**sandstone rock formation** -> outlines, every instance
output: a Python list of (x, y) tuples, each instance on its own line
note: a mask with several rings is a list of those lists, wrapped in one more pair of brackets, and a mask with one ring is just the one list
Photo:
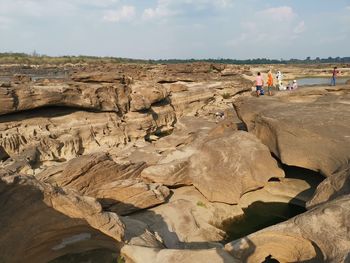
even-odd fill
[(2, 107), (0, 111), (0, 115), (19, 111), (35, 109), (40, 107), (59, 106), (80, 108), (93, 110), (108, 111), (114, 111), (124, 113), (128, 110), (128, 97), (130, 90), (128, 87), (119, 83), (98, 83), (94, 84), (76, 83), (50, 83), (43, 85), (28, 83), (23, 83), (19, 84), (14, 84), (13, 86), (0, 90), (0, 100)]
[(283, 171), (277, 167), (277, 163), (271, 156), (267, 148), (262, 144), (253, 136), (245, 132), (237, 132), (227, 136), (207, 141), (191, 158), (189, 172), (191, 178), (195, 187), (209, 200), (231, 204), (237, 204), (240, 197), (246, 192), (258, 189), (263, 186), (270, 178), (277, 177), (284, 177)]
[(197, 132), (190, 145), (175, 149), (164, 158), (159, 161), (157, 165), (151, 166), (142, 171), (142, 177), (150, 181), (164, 184), (169, 186), (184, 185), (193, 185), (200, 190), (203, 195), (211, 201), (217, 201), (232, 204), (237, 204), (240, 196), (246, 192), (260, 188), (272, 177), (284, 177), (283, 171), (277, 167), (277, 163), (271, 156), (267, 148), (263, 145), (253, 136), (245, 132), (237, 132), (235, 127), (230, 123), (223, 122), (221, 125), (214, 128), (210, 128), (210, 122), (201, 121), (201, 126), (207, 128)]
[(0, 246), (1, 262), (47, 262), (59, 256), (74, 252), (80, 252), (98, 248), (107, 248), (118, 252), (118, 242), (123, 241), (124, 231), (124, 225), (116, 214), (102, 211), (101, 207), (95, 199), (78, 195), (74, 192), (68, 191), (42, 183), (30, 176), (11, 176), (1, 175), (0, 182), (1, 209), (0, 224), (1, 233), (0, 240)]
[(65, 165), (52, 168), (44, 171), (36, 176), (40, 180), (61, 187), (77, 190), (81, 195), (93, 197), (100, 201), (103, 207), (120, 215), (126, 214), (163, 203), (170, 194), (169, 189), (159, 184), (147, 184), (142, 181), (140, 177), (140, 173), (145, 167), (145, 163), (129, 164), (119, 164), (113, 161), (110, 156), (104, 153), (96, 153), (90, 155), (79, 157), (72, 160)]
[(281, 262), (346, 262), (350, 250), (349, 219), (348, 221), (350, 211), (349, 208), (350, 196), (346, 195), (316, 207), (307, 212), (280, 224), (265, 229), (238, 240), (232, 242), (226, 245), (225, 249), (231, 253), (235, 258), (244, 262), (263, 262), (265, 258), (270, 255)]
[(226, 238), (226, 233), (222, 230), (224, 221), (240, 216), (244, 213), (239, 207), (220, 203), (211, 203), (197, 190), (192, 186), (182, 187), (177, 189), (173, 189), (173, 194), (167, 203), (161, 205), (132, 215), (130, 217), (139, 221), (145, 222), (153, 232), (157, 233), (161, 238), (166, 248), (177, 249), (199, 249), (217, 247), (221, 245), (218, 243)]
[(87, 153), (101, 147), (114, 147), (125, 144), (128, 139), (124, 130), (125, 125), (117, 115), (112, 113), (97, 113), (81, 111), (74, 111), (67, 109), (53, 109), (49, 110), (41, 109), (36, 111), (27, 113), (27, 112), (6, 116), (1, 116), (0, 133), (0, 144), (4, 150), (11, 158), (16, 159), (16, 156), (20, 155), (26, 150), (33, 148), (37, 149), (38, 153), (37, 158), (39, 162), (52, 161), (68, 160), (82, 154)]
[(222, 249), (216, 248), (218, 249), (196, 250), (192, 250), (158, 249), (147, 248), (143, 247), (131, 246), (124, 246), (122, 249), (122, 254), (126, 260), (126, 263), (139, 263), (143, 262), (166, 263), (180, 262), (183, 263), (211, 263), (215, 262), (220, 263), (237, 263), (241, 261), (236, 260), (225, 251)]
[(316, 171), (320, 171), (324, 176), (329, 176), (348, 167), (348, 161), (350, 157), (350, 140), (348, 135), (349, 131), (350, 115), (348, 104), (350, 96), (350, 91), (349, 87), (338, 87), (334, 88), (328, 88), (300, 89), (290, 94), (286, 93), (279, 93), (282, 95), (265, 98), (261, 100), (254, 98), (235, 103), (236, 107), (241, 118), (247, 126), (249, 131), (253, 132), (283, 163), (296, 166), (302, 167)]
[(317, 188), (315, 194), (311, 200), (307, 203), (308, 207), (312, 207), (332, 200), (340, 196), (350, 194), (350, 167), (345, 170), (339, 172), (325, 179)]
[(239, 199), (239, 204), (242, 209), (247, 208), (255, 202), (274, 203), (280, 203), (291, 204), (296, 205), (301, 207), (305, 207), (307, 202), (312, 199), (316, 186), (309, 183), (304, 180), (298, 179), (282, 178), (277, 181), (272, 181), (265, 184), (264, 187), (258, 190), (246, 193)]
[[(76, 259), (100, 251), (115, 253), (114, 258), (120, 253), (128, 263), (145, 262), (261, 262), (270, 257), (283, 262), (347, 262), (350, 249), (349, 230), (349, 126), (349, 86), (302, 88), (294, 92), (279, 92), (270, 97), (249, 98), (251, 81), (247, 80), (258, 69), (254, 66), (217, 65), (209, 63), (190, 63), (191, 64), (155, 65), (130, 64), (66, 65), (61, 68), (42, 66), (19, 69), (8, 67), (10, 77), (14, 72), (27, 74), (0, 85), (0, 100), (3, 106), (0, 112), (0, 262), (48, 262), (61, 256), (68, 256), (57, 260)], [(306, 202), (308, 211), (289, 220), (257, 232), (245, 231), (252, 234), (231, 242), (223, 249), (222, 243), (233, 239), (233, 223), (250, 217), (248, 210), (263, 202), (268, 205), (275, 203), (301, 206), (304, 212)], [(315, 189), (320, 180), (310, 181), (311, 175), (304, 169), (296, 178), (283, 176), (292, 165), (322, 173), (327, 178)], [(49, 73), (64, 71), (64, 77), (55, 79), (45, 77), (45, 69)], [(307, 71), (302, 68), (300, 73), (320, 71), (315, 67)], [(288, 74), (298, 74), (293, 65)], [(41, 78), (35, 77), (35, 70), (40, 71)]]
[[(209, 82), (198, 82), (199, 77), (197, 73), (201, 76), (211, 68), (210, 64), (205, 64), (204, 69), (199, 71), (191, 65), (189, 71), (183, 71), (182, 67), (174, 67), (172, 74), (177, 75), (179, 69), (184, 74), (191, 75), (191, 83), (184, 82), (181, 92), (172, 92), (171, 85), (180, 85), (176, 79), (173, 84), (160, 84), (164, 73), (164, 67), (127, 66), (112, 66), (103, 68), (103, 73), (89, 68), (83, 68), (83, 72), (78, 72), (71, 74), (71, 78), (54, 81), (39, 81), (11, 83), (0, 90), (0, 99), (2, 103), (0, 133), (0, 156), (3, 160), (9, 157), (16, 159), (22, 152), (30, 148), (38, 150), (37, 159), (38, 163), (64, 160), (68, 160), (82, 154), (88, 154), (102, 147), (109, 150), (126, 144), (130, 141), (135, 141), (156, 135), (160, 136), (171, 133), (179, 117), (186, 113), (196, 114), (203, 109), (209, 102), (213, 108), (216, 102), (222, 104), (216, 96), (220, 94), (219, 88), (231, 89), (235, 86), (235, 94), (244, 91), (246, 87), (237, 87), (237, 85), (250, 83), (237, 75), (223, 80), (216, 80), (218, 75), (217, 71), (205, 78)], [(16, 165), (16, 171), (21, 171), (22, 167)], [(21, 113), (5, 115), (20, 111)], [(149, 71), (145, 78), (145, 70)]]

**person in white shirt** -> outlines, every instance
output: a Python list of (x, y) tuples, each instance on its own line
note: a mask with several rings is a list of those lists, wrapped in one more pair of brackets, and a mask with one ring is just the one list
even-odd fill
[(293, 80), (292, 89), (293, 90), (297, 89), (298, 87), (297, 81), (295, 80)]

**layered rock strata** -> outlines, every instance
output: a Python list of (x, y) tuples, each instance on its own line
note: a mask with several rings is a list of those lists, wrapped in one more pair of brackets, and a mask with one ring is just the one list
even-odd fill
[(118, 251), (118, 242), (122, 242), (124, 235), (124, 225), (116, 214), (102, 211), (101, 207), (95, 199), (64, 190), (41, 182), (30, 176), (11, 176), (1, 175), (0, 182), (1, 209), (0, 226), (1, 231), (0, 246), (1, 262), (47, 262), (62, 255), (90, 250), (96, 248), (107, 248), (114, 251)]
[(124, 215), (138, 210), (143, 209), (164, 203), (170, 192), (168, 188), (160, 184), (145, 184), (140, 177), (141, 171), (146, 167), (145, 163), (127, 164), (119, 164), (112, 160), (111, 157), (104, 153), (96, 153), (90, 155), (78, 157), (61, 166), (52, 167), (42, 172), (36, 176), (39, 180), (68, 189), (73, 189), (79, 192), (81, 195), (93, 197), (100, 201), (103, 207), (120, 215)]

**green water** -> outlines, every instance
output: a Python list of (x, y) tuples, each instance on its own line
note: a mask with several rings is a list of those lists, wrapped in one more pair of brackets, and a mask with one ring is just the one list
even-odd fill
[(244, 209), (244, 215), (235, 219), (224, 222), (223, 228), (226, 232), (228, 236), (226, 241), (231, 241), (245, 236), (267, 227), (287, 220), (293, 217), (306, 211), (306, 209), (302, 207), (295, 205), (287, 203), (280, 203), (276, 202), (272, 203), (266, 203), (258, 201), (260, 202), (255, 202), (246, 209)]
[(110, 250), (106, 249), (95, 249), (97, 250), (93, 250), (85, 252), (73, 254), (68, 254), (53, 260), (49, 262), (52, 263), (118, 263), (118, 255), (114, 252)]
[[(287, 220), (306, 211), (307, 210), (303, 207), (289, 203), (272, 202), (268, 203), (257, 201), (250, 205), (248, 208), (244, 209), (244, 215), (240, 217), (224, 222), (223, 228), (229, 237), (224, 241), (230, 241), (241, 238), (252, 233)], [(281, 167), (285, 172), (286, 178), (303, 180), (307, 182), (311, 187), (304, 192), (308, 192), (309, 196), (312, 196), (317, 187), (325, 178), (320, 174), (314, 171), (299, 167), (286, 165), (280, 163)]]

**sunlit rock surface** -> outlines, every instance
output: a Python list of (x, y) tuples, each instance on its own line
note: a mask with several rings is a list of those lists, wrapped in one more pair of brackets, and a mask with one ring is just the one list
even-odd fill
[[(14, 75), (9, 82), (0, 83), (0, 101), (3, 106), (0, 112), (0, 232), (0, 254), (4, 262), (44, 262), (87, 258), (92, 259), (101, 252), (106, 259), (122, 257), (128, 262), (262, 262), (272, 257), (282, 262), (346, 262), (349, 258), (348, 208), (349, 182), (349, 86), (301, 88), (292, 92), (273, 92), (274, 96), (251, 97), (252, 78), (258, 69), (254, 66), (240, 66), (205, 63), (191, 63), (170, 65), (112, 64), (58, 66), (56, 70), (65, 70), (62, 78), (53, 79)], [(239, 233), (244, 227), (236, 222), (253, 220), (249, 211), (263, 203), (270, 214), (273, 204), (300, 206), (301, 212), (271, 215), (281, 217), (279, 224), (257, 231), (276, 222), (258, 227), (250, 226)], [(287, 76), (322, 73), (322, 68), (285, 67)], [(288, 169), (293, 167), (300, 172), (296, 178), (290, 176)], [(41, 66), (36, 69), (42, 74), (53, 69)], [(8, 66), (9, 73), (21, 69)], [(318, 185), (323, 175), (326, 179)], [(293, 215), (303, 213), (287, 221)], [(222, 244), (230, 242), (224, 249)]]

